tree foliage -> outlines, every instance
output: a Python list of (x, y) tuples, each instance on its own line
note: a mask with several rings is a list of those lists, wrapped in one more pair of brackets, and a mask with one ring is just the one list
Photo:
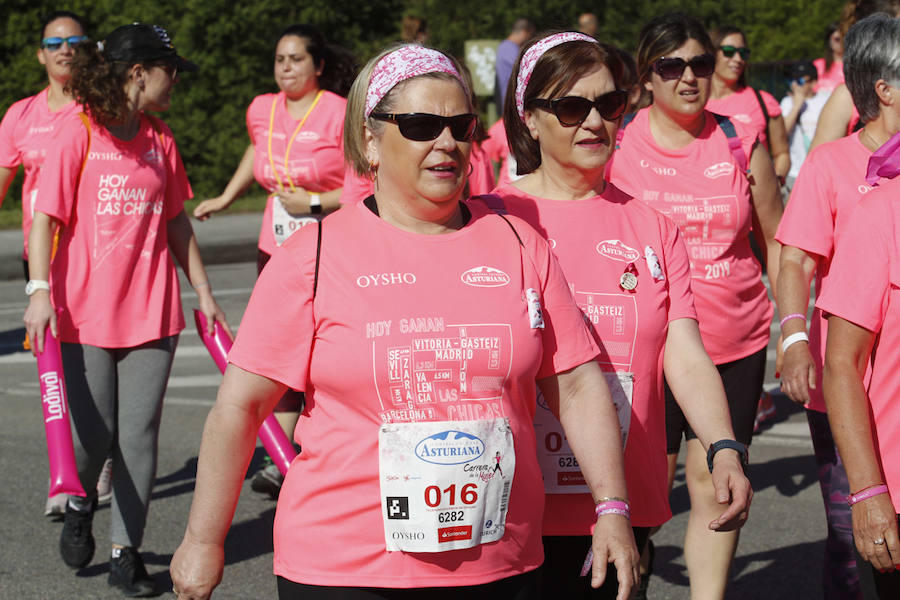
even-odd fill
[[(530, 17), (540, 29), (572, 27), (581, 12), (595, 12), (601, 23), (599, 37), (633, 51), (639, 29), (650, 17), (665, 11), (680, 10), (696, 15), (707, 27), (731, 23), (745, 29), (755, 61), (774, 61), (821, 56), (824, 25), (839, 18), (842, 0), (649, 0), (574, 2), (567, 0), (520, 0), (514, 3), (459, 0), (449, 3), (439, 0), (307, 0), (303, 2), (280, 0), (241, 2), (218, 0), (133, 0), (125, 6), (112, 0), (68, 0), (60, 4), (22, 0), (2, 0), (0, 12), (0, 112), (16, 100), (36, 92), (46, 85), (46, 75), (35, 59), (41, 16), (54, 9), (69, 9), (86, 17), (92, 38), (97, 39), (121, 24), (137, 21), (156, 23), (168, 29), (179, 52), (198, 64), (201, 71), (184, 75), (176, 87), (170, 111), (164, 117), (175, 133), (197, 195), (217, 194), (226, 184), (248, 142), (244, 119), (246, 107), (255, 95), (274, 90), (272, 56), (277, 34), (289, 24), (303, 22), (317, 26), (330, 41), (352, 50), (361, 63), (387, 43), (398, 38), (403, 14), (413, 14), (427, 19), (431, 45), (461, 56), (464, 42), (473, 38), (504, 38), (516, 16)], [(18, 190), (10, 190), (5, 203), (18, 200)]]

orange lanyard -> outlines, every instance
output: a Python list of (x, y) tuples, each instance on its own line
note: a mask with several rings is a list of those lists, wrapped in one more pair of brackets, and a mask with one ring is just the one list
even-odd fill
[[(323, 90), (319, 90), (314, 100), (302, 118), (288, 141), (284, 157), (284, 171), (287, 182), (292, 192), (297, 191), (291, 179), (288, 163), (290, 151), (294, 140), (323, 94)], [(274, 126), (274, 118), (279, 95), (276, 95), (271, 106), (269, 127), (267, 141), (267, 154), (269, 162), (278, 185), (279, 190), (284, 191), (284, 186), (275, 165), (272, 153), (272, 137)]]

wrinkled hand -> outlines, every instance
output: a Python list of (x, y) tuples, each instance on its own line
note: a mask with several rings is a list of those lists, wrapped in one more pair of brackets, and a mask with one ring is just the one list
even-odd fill
[(607, 565), (611, 563), (615, 565), (619, 582), (616, 600), (628, 600), (640, 577), (639, 570), (640, 557), (637, 550), (629, 520), (619, 515), (605, 515), (598, 517), (594, 530), (592, 543), (593, 559), (591, 578), (591, 586), (598, 589), (605, 580), (608, 573)]
[(193, 217), (203, 222), (215, 213), (223, 210), (228, 207), (230, 203), (225, 200), (221, 195), (219, 197), (208, 199), (201, 202), (196, 206), (193, 212)]
[(715, 454), (713, 463), (712, 482), (714, 487), (716, 501), (721, 505), (728, 505), (723, 513), (709, 524), (709, 529), (717, 531), (729, 531), (738, 529), (744, 525), (749, 515), (749, 510), (753, 495), (752, 489), (749, 481), (744, 473), (737, 452), (730, 450), (723, 450)]
[(45, 333), (49, 324), (51, 334), (54, 338), (58, 338), (57, 319), (50, 300), (49, 292), (45, 290), (39, 290), (30, 297), (29, 304), (23, 318), (29, 338), (32, 342), (31, 347), (32, 354), (36, 356), (44, 350)]
[(800, 342), (791, 345), (783, 355), (780, 372), (781, 376), (781, 390), (792, 400), (805, 406), (810, 402), (809, 389), (816, 389), (816, 368), (808, 343)]
[(296, 217), (306, 215), (310, 213), (310, 198), (308, 192), (302, 188), (297, 187), (295, 191), (285, 190), (278, 192), (278, 197), (285, 209), (290, 215)]
[[(888, 494), (880, 494), (854, 504), (852, 508), (853, 534), (856, 546), (861, 556), (878, 570), (882, 571), (886, 570), (891, 571), (900, 563), (900, 540), (898, 536), (897, 516)], [(883, 540), (884, 544), (874, 544), (875, 540)]]
[(171, 562), (169, 571), (173, 582), (173, 591), (178, 600), (205, 600), (209, 599), (215, 587), (221, 582), (224, 566), (224, 546), (189, 541), (187, 535), (175, 553)]
[(218, 305), (208, 287), (198, 289), (198, 298), (199, 310), (206, 318), (207, 330), (210, 335), (213, 335), (215, 331), (215, 321), (219, 321), (231, 339), (235, 338), (226, 320), (225, 313)]

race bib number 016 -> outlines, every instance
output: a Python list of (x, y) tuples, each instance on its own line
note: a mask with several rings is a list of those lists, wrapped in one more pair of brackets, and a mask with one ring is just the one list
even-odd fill
[[(580, 470), (580, 466), (566, 439), (562, 426), (545, 402), (542, 395), (538, 393), (538, 403), (534, 419), (538, 459), (544, 481), (545, 492), (551, 494), (590, 494), (589, 489)], [(604, 372), (605, 377), (617, 412), (622, 438), (622, 447), (625, 448), (631, 421), (633, 389), (633, 374), (629, 372)]]
[(386, 549), (390, 551), (421, 552), (440, 552), (471, 547), (500, 540), (504, 533), (510, 492), (515, 470), (515, 458), (512, 434), (507, 417), (488, 420), (384, 424), (379, 430), (379, 470)]

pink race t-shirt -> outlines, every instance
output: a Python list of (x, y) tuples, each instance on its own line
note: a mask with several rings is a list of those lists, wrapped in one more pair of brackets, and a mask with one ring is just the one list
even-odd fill
[[(706, 109), (711, 112), (729, 117), (734, 122), (739, 122), (747, 126), (758, 135), (759, 141), (768, 149), (768, 143), (766, 125), (766, 119), (754, 90), (750, 86), (746, 86), (740, 90), (719, 99), (709, 99), (706, 105)], [(780, 104), (772, 95), (765, 91), (758, 90), (771, 120), (782, 115)]]
[(515, 158), (511, 156), (507, 138), (503, 118), (496, 121), (489, 129), (487, 133), (489, 137), (481, 144), (490, 160), (500, 164), (497, 184), (501, 185), (520, 178), (516, 173), (516, 163)]
[(72, 101), (56, 112), (51, 112), (48, 105), (48, 94), (49, 88), (45, 88), (42, 92), (14, 103), (7, 111), (0, 125), (0, 166), (14, 168), (24, 165), (24, 177), (22, 189), (22, 225), (24, 241), (23, 258), (27, 259), (28, 241), (34, 207), (38, 192), (37, 183), (42, 165), (55, 133), (59, 126), (81, 110), (78, 104)]
[(900, 179), (884, 180), (861, 200), (837, 242), (828, 281), (816, 303), (816, 307), (825, 313), (845, 319), (876, 334), (871, 354), (871, 380), (867, 388), (879, 458), (896, 512), (900, 513), (900, 432), (900, 371), (897, 367), (900, 353), (900, 215), (896, 198), (900, 190)]
[(113, 137), (106, 128), (92, 121), (90, 134), (78, 115), (63, 122), (45, 160), (38, 184), (40, 192), (35, 209), (62, 221), (57, 254), (51, 265), (51, 296), (56, 309), (62, 309), (58, 322), (61, 341), (113, 348), (127, 348), (175, 334), (184, 328), (178, 279), (167, 243), (167, 222), (183, 211), (183, 202), (193, 195), (170, 129), (157, 118), (141, 114), (140, 130), (130, 142)]
[[(625, 449), (625, 469), (633, 526), (646, 527), (659, 526), (671, 517), (667, 487), (665, 416), (662, 361), (668, 323), (678, 318), (697, 318), (690, 289), (690, 272), (686, 249), (674, 222), (608, 183), (602, 195), (579, 201), (555, 201), (530, 196), (508, 183), (483, 200), (493, 207), (523, 218), (548, 240), (601, 351), (598, 361), (604, 371), (631, 374), (633, 386)], [(549, 494), (545, 504), (543, 535), (589, 535), (596, 518), (591, 494)], [(544, 478), (564, 482), (577, 480), (578, 471), (545, 461)], [(560, 445), (553, 438), (544, 438), (537, 423), (539, 452), (545, 448), (550, 455)], [(637, 276), (637, 285), (631, 292), (620, 287), (620, 277), (627, 271)], [(549, 409), (539, 404), (538, 411)]]
[[(793, 246), (817, 256), (816, 288), (818, 296), (830, 283), (830, 267), (835, 246), (844, 231), (855, 208), (864, 195), (872, 189), (866, 182), (866, 171), (871, 152), (859, 141), (859, 133), (823, 144), (812, 151), (802, 166), (776, 234), (776, 239), (786, 246)], [(810, 348), (817, 371), (816, 389), (809, 389), (810, 399), (808, 408), (825, 412), (822, 381), (822, 373), (827, 335), (827, 321), (820, 310), (815, 309), (809, 326)]]
[(290, 190), (290, 183), (309, 192), (322, 193), (341, 188), (344, 177), (344, 165), (342, 139), (346, 99), (325, 90), (301, 127), (297, 129), (301, 121), (292, 117), (287, 109), (283, 92), (257, 96), (250, 105), (246, 113), (247, 128), (254, 150), (254, 178), (270, 195), (264, 212), (259, 241), (259, 249), (271, 255), (277, 247), (273, 230), (272, 195), (281, 190)]
[(366, 198), (374, 193), (374, 183), (372, 179), (357, 174), (355, 170), (347, 163), (345, 171), (340, 199), (340, 205), (351, 205), (362, 201)]
[[(463, 229), (443, 235), (421, 235), (398, 229), (381, 220), (363, 202), (340, 210), (323, 221), (317, 291), (313, 297), (317, 228), (306, 227), (287, 241), (262, 274), (254, 290), (229, 361), (240, 367), (306, 392), (307, 402), (294, 435), (303, 441), (303, 452), (294, 460), (282, 486), (274, 528), (275, 574), (306, 584), (397, 588), (476, 585), (536, 569), (543, 560), (540, 526), (544, 497), (532, 423), (535, 410), (536, 381), (595, 359), (598, 351), (546, 242), (523, 221), (509, 216), (511, 224), (481, 208)], [(379, 476), (379, 428), (384, 424), (509, 418), (515, 449), (515, 465), (504, 535), (500, 540), (466, 549), (426, 553), (387, 552)], [(477, 484), (485, 466), (475, 459), (461, 468)], [(537, 297), (544, 327), (538, 326), (529, 297)], [(387, 472), (382, 484), (405, 476)]]
[[(658, 147), (649, 128), (648, 109), (642, 109), (626, 128), (619, 149), (615, 152), (610, 169), (611, 182), (628, 194), (647, 203), (673, 220), (681, 231), (690, 259), (693, 294), (705, 349), (717, 365), (746, 357), (767, 346), (773, 309), (761, 278), (761, 268), (751, 251), (749, 240), (751, 224), (752, 203), (747, 176), (740, 170), (729, 148), (726, 136), (709, 112), (705, 113), (706, 124), (697, 139), (681, 149), (671, 150)], [(743, 152), (749, 159), (757, 136), (737, 121), (733, 125), (741, 139)]]
[(818, 78), (815, 88), (816, 91), (822, 90), (831, 91), (844, 82), (843, 64), (842, 60), (835, 60), (829, 69), (825, 69), (825, 58), (814, 59), (813, 63), (817, 70)]

